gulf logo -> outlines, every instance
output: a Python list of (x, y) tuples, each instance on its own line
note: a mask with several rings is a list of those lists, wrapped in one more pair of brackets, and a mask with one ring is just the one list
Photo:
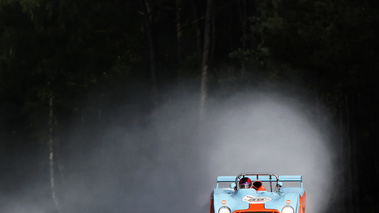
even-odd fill
[(226, 200), (222, 200), (221, 203), (222, 205), (226, 205), (227, 203), (227, 201)]
[(288, 204), (291, 204), (291, 200), (287, 200), (286, 203), (286, 204), (290, 205)]

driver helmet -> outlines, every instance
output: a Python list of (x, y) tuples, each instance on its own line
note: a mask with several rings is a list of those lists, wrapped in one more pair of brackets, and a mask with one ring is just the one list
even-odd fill
[(243, 177), (239, 182), (241, 190), (242, 189), (246, 189), (251, 188), (251, 183), (252, 185), (251, 179), (246, 177)]

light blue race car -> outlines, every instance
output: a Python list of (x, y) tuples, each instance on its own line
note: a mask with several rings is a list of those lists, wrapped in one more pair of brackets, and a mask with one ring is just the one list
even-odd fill
[(275, 174), (255, 173), (244, 173), (236, 176), (219, 176), (217, 179), (217, 184), (211, 195), (211, 203), (210, 212), (213, 213), (305, 213), (306, 203), (306, 194), (303, 187), (302, 176), (291, 176), (287, 175), (283, 176), (279, 176)]

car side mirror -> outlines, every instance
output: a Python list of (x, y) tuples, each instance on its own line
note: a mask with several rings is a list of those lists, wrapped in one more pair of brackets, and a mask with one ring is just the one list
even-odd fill
[(280, 190), (283, 185), (283, 183), (282, 182), (278, 182), (276, 186), (277, 191), (280, 193), (281, 191)]
[(230, 188), (235, 189), (236, 188), (236, 184), (233, 182), (231, 183), (230, 184)]

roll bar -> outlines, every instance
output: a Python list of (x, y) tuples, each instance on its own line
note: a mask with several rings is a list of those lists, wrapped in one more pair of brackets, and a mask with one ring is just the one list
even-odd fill
[[(272, 193), (272, 180), (274, 176), (276, 183), (280, 182), (279, 181), (279, 176), (275, 174), (261, 173), (242, 173), (238, 175), (237, 175), (235, 179), (236, 188), (237, 186), (239, 189), (239, 180), (244, 177), (248, 177), (253, 180), (258, 180), (264, 182), (270, 182), (270, 190)], [(266, 176), (267, 178), (260, 179), (259, 176)], [(252, 178), (255, 177), (256, 179)]]
[(279, 176), (275, 174), (265, 173), (242, 173), (236, 176), (218, 176), (217, 179), (217, 186), (216, 186), (218, 189), (218, 183), (223, 182), (234, 182), (237, 188), (238, 186), (239, 188), (239, 180), (244, 176), (249, 178), (253, 181), (258, 180), (262, 182), (270, 182), (270, 186), (272, 192), (272, 184), (271, 184), (274, 180), (278, 185), (279, 180), (281, 182), (298, 182), (302, 183), (302, 176), (298, 175), (281, 175)]

